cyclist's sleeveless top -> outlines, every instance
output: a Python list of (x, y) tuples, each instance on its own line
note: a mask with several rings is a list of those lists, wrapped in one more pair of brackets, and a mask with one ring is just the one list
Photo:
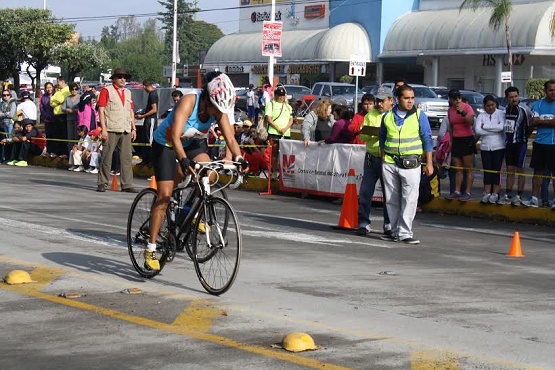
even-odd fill
[[(182, 144), (185, 149), (187, 147), (195, 140), (207, 138), (210, 128), (217, 118), (214, 116), (209, 116), (207, 122), (201, 122), (198, 117), (198, 113), (200, 100), (201, 91), (194, 91), (186, 95), (192, 94), (196, 94), (196, 101), (192, 112), (185, 125), (182, 137)], [(162, 145), (168, 147), (172, 147), (171, 136), (172, 123), (174, 118), (175, 111), (175, 107), (156, 129), (153, 134), (153, 140)]]

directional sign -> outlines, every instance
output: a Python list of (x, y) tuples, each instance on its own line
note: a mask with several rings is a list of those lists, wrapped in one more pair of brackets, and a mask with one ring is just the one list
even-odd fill
[(163, 66), (163, 76), (166, 77), (171, 77), (172, 75), (172, 66), (170, 65), (167, 65)]
[(501, 82), (504, 83), (511, 83), (512, 81), (512, 72), (510, 71), (504, 71), (506, 72), (501, 72)]
[(349, 76), (365, 76), (366, 70), (366, 62), (364, 57), (359, 55), (352, 54), (351, 56), (350, 54)]

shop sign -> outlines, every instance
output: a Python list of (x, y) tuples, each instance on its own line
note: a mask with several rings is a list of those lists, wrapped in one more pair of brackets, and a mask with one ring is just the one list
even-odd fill
[(244, 67), (241, 65), (230, 65), (225, 67), (225, 73), (244, 73)]
[[(252, 74), (262, 75), (266, 75), (268, 72), (268, 65), (266, 64), (262, 64), (258, 65), (253, 65), (251, 69)], [(279, 64), (275, 64), (274, 67), (274, 74), (284, 74), (285, 72), (285, 65)]]
[(290, 65), (288, 69), (288, 73), (291, 74), (305, 74), (320, 73), (321, 71), (321, 65), (317, 64), (297, 64), (293, 65)]
[[(253, 12), (251, 15), (251, 20), (253, 23), (266, 21), (270, 21), (271, 19), (271, 13), (269, 12)], [(275, 15), (275, 20), (277, 21), (281, 21), (282, 17), (282, 15), (281, 11), (277, 11)]]
[(312, 19), (324, 17), (325, 13), (325, 4), (321, 4), (317, 5), (313, 5), (305, 6), (304, 13), (304, 17), (307, 19)]

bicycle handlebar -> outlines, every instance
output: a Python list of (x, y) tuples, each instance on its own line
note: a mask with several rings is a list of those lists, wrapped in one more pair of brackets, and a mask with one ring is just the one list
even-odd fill
[[(241, 164), (241, 162), (217, 160), (219, 161), (205, 162), (196, 162), (194, 168), (196, 176), (200, 174), (203, 169), (208, 172), (213, 170), (216, 174), (218, 182), (219, 176), (218, 170), (231, 171), (233, 172), (229, 180), (226, 184), (222, 185), (220, 189), (222, 189), (229, 186), (231, 189), (235, 189), (239, 187), (243, 182), (243, 175), (239, 171)], [(233, 177), (235, 174), (237, 177), (236, 181), (232, 183)]]

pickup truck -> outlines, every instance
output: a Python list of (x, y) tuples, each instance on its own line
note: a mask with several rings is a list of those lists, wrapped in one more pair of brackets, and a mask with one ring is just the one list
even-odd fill
[(341, 83), (337, 82), (316, 82), (312, 89), (312, 93), (315, 97), (315, 101), (317, 102), (324, 99), (329, 99), (334, 104), (340, 104), (345, 105), (352, 109), (355, 95), (355, 91), (357, 91), (358, 97), (358, 102), (360, 102), (363, 93), (359, 88), (358, 91), (354, 84)]

